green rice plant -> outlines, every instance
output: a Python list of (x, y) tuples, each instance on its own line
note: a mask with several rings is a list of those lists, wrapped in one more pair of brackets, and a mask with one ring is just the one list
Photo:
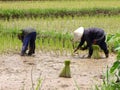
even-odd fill
[[(7, 48), (11, 50), (9, 51), (16, 51), (15, 47), (18, 50), (22, 49), (21, 48), (22, 43), (17, 39), (17, 35), (19, 32), (19, 30), (27, 26), (32, 25), (30, 26), (36, 28), (37, 32), (36, 46), (36, 50), (40, 50), (44, 51), (44, 48), (47, 47), (46, 49), (55, 51), (55, 49), (57, 54), (59, 51), (59, 54), (62, 53), (64, 55), (68, 55), (66, 54), (72, 51), (72, 48), (75, 48), (77, 44), (73, 44), (72, 39), (73, 38), (72, 34), (74, 30), (78, 27), (83, 25), (85, 28), (93, 26), (95, 26), (99, 27), (104, 28), (105, 32), (109, 34), (114, 34), (113, 36), (119, 35), (119, 28), (118, 28), (119, 26), (120, 25), (115, 23), (119, 23), (120, 18), (118, 17), (90, 17), (92, 18), (86, 17), (76, 17), (73, 19), (69, 17), (67, 17), (63, 19), (61, 18), (47, 18), (45, 19), (41, 18), (37, 18), (27, 19), (28, 18), (20, 19), (10, 19), (9, 21), (5, 20), (0, 20), (0, 34), (1, 40), (0, 38), (1, 47), (0, 52), (7, 51)], [(116, 44), (114, 44), (112, 39), (109, 39), (107, 42), (110, 47), (115, 46), (115, 48), (118, 48), (119, 46), (119, 36), (115, 40)], [(108, 24), (110, 24), (112, 25), (108, 27)], [(87, 22), (90, 21), (92, 22)], [(57, 38), (57, 43), (56, 41)], [(8, 43), (9, 40), (9, 45)], [(4, 43), (5, 45), (2, 44)], [(64, 53), (61, 52), (66, 52)], [(117, 32), (118, 34), (116, 34)], [(45, 43), (46, 41), (46, 45)], [(104, 21), (106, 22), (103, 22)], [(84, 26), (85, 25), (87, 26)]]
[(80, 87), (78, 85), (76, 80), (74, 80), (75, 84), (75, 85), (77, 88), (77, 90), (80, 90)]
[(42, 86), (43, 80), (41, 78), (41, 74), (40, 72), (40, 76), (39, 76), (37, 84), (35, 88), (34, 88), (33, 75), (33, 68), (32, 66), (31, 73), (31, 80), (32, 88), (30, 89), (35, 90), (40, 90), (41, 86)]
[(59, 76), (60, 77), (71, 78), (70, 65), (70, 61), (68, 60), (67, 59), (64, 63), (65, 65)]
[(42, 79), (39, 79), (36, 87), (35, 90), (40, 90), (41, 85), (42, 83)]
[(92, 58), (97, 59), (101, 58), (100, 57), (100, 54), (99, 53), (100, 49), (98, 45), (94, 45), (92, 46), (93, 48), (93, 53)]
[[(115, 8), (120, 7), (119, 5), (120, 1), (118, 0), (103, 0), (105, 1), (101, 0), (103, 1), (94, 0), (90, 1), (92, 0), (81, 0), (83, 1), (79, 0), (69, 0), (71, 1), (67, 0), (57, 0), (47, 1), (49, 0), (45, 1), (45, 0), (41, 2), (42, 1), (37, 0), (39, 1), (33, 1), (35, 2), (31, 1), (25, 1), (21, 2), (23, 1), (17, 2), (0, 2), (0, 7), (6, 9), (10, 9), (8, 8), (13, 9), (17, 9), (15, 8), (20, 9), (26, 9), (24, 10), (31, 8), (35, 9), (36, 8), (46, 9), (47, 8), (59, 8), (57, 9), (62, 8), (88, 8), (99, 7), (99, 8), (102, 7), (104, 8), (113, 7)], [(86, 6), (87, 4), (87, 7)]]
[[(107, 15), (107, 16), (112, 15), (119, 15), (120, 7), (118, 3), (120, 3), (119, 1), (99, 1), (93, 0), (95, 1), (91, 1), (87, 0), (89, 1), (48, 1), (40, 2), (42, 1), (31, 2), (33, 3), (29, 2), (1, 2), (0, 5), (0, 14), (1, 18), (5, 18), (9, 19), (12, 18), (35, 17), (39, 17), (37, 16), (44, 17), (56, 17), (61, 16), (59, 17), (69, 16), (73, 16), (71, 17), (78, 16), (86, 16), (90, 15), (88, 16), (99, 15), (104, 15), (102, 16)], [(86, 6), (87, 4), (87, 8)]]
[(61, 8), (63, 9), (43, 9), (45, 10), (39, 9), (34, 9), (22, 10), (18, 10), (14, 9), (16, 10), (11, 9), (7, 9), (7, 10), (2, 9), (0, 15), (1, 17), (0, 18), (3, 18), (9, 20), (11, 18), (22, 18), (26, 17), (30, 18), (35, 17), (45, 17), (43, 18), (52, 17), (62, 17), (62, 18), (66, 16), (72, 16), (70, 17), (81, 16), (117, 16), (115, 15), (119, 16), (119, 14), (120, 8), (91, 8), (87, 9), (85, 8), (81, 9), (77, 8), (79, 9), (74, 9), (68, 10), (70, 9), (65, 9)]
[(74, 50), (73, 46), (72, 45), (72, 41), (70, 40), (68, 40), (68, 50), (71, 56)]
[(18, 42), (20, 41), (16, 38), (13, 38), (9, 35), (5, 36), (2, 36), (0, 40), (1, 44), (0, 43), (1, 48), (0, 46), (0, 52), (3, 53), (8, 53), (8, 52), (10, 53), (13, 52), (11, 53), (19, 51), (21, 47), (21, 42)]
[[(61, 53), (62, 55), (63, 46), (62, 48), (63, 44), (62, 42), (63, 38), (63, 35), (62, 34), (57, 32), (51, 32), (53, 31), (49, 32), (51, 31), (47, 32), (42, 32), (38, 33), (41, 35), (38, 35), (38, 38), (40, 38), (44, 39), (43, 42), (40, 43), (43, 45), (43, 48), (47, 49), (48, 52), (48, 49), (46, 48), (49, 48), (49, 50), (52, 49), (58, 54)], [(59, 53), (59, 51), (60, 51), (60, 52)]]
[[(6, 31), (10, 29), (12, 29), (16, 28), (17, 32), (18, 31), (22, 28), (29, 26), (36, 28), (37, 32), (45, 31), (43, 32), (47, 33), (47, 31), (56, 32), (61, 32), (63, 33), (68, 32), (72, 33), (74, 30), (80, 26), (82, 26), (86, 28), (93, 27), (99, 27), (104, 29), (107, 34), (112, 34), (119, 33), (119, 24), (118, 24), (120, 20), (120, 18), (116, 16), (112, 17), (91, 17), (87, 16), (85, 17), (74, 17), (74, 19), (70, 17), (66, 17), (63, 19), (59, 17), (60, 18), (45, 18), (47, 19), (42, 18), (38, 18), (26, 19), (28, 18), (20, 19), (11, 19), (8, 21), (0, 20), (1, 24), (0, 22), (2, 28)], [(107, 26), (110, 25), (109, 27)], [(88, 22), (89, 21), (91, 22)]]
[(51, 49), (51, 50), (55, 50), (55, 42), (53, 38), (50, 38), (50, 39), (49, 43), (50, 41), (49, 46)]
[(37, 49), (42, 51), (43, 47), (42, 40), (42, 38), (38, 38), (40, 39), (36, 39), (36, 45)]

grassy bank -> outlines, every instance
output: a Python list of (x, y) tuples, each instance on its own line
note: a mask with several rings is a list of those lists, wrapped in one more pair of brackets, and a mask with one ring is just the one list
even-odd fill
[(57, 17), (55, 18), (69, 16), (73, 17), (78, 16), (119, 16), (120, 14), (120, 8), (90, 8), (88, 9), (84, 8), (82, 9), (36, 9), (22, 10), (12, 9), (8, 9), (4, 10), (6, 9), (1, 9), (0, 14), (0, 18), (5, 19), (6, 17), (9, 21), (10, 18), (20, 18), (29, 17), (27, 18), (36, 17), (45, 17), (43, 18), (50, 17)]
[(69, 1), (62, 0), (64, 1), (59, 0), (61, 1), (56, 1), (57, 0), (53, 1), (20, 1), (14, 2), (16, 1), (12, 2), (2, 2), (1, 0), (0, 4), (0, 8), (5, 9), (20, 9), (18, 10), (22, 9), (20, 10), (24, 9), (24, 10), (32, 8), (30, 9), (38, 9), (36, 8), (44, 9), (48, 9), (50, 8), (55, 9), (53, 8), (59, 9), (63, 8), (68, 9), (73, 9), (77, 8), (75, 9), (79, 8), (80, 9), (85, 8), (89, 9), (90, 8), (119, 8), (120, 6), (119, 4), (120, 2), (119, 0), (72, 0), (74, 1), (70, 0), (72, 1), (67, 0)]
[(24, 1), (26, 2), (19, 1), (21, 2), (0, 2), (0, 18), (5, 18), (9, 19), (12, 18), (16, 18), (33, 17), (45, 17), (43, 18), (50, 17), (58, 17), (73, 16), (71, 17), (78, 16), (107, 16), (120, 15), (120, 7), (119, 5), (120, 1), (40, 1), (33, 1), (35, 2), (29, 1)]

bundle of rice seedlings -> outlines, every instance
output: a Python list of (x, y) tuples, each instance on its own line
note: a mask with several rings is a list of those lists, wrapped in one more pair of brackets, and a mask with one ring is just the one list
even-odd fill
[(59, 76), (60, 77), (71, 78), (70, 65), (70, 61), (68, 60), (67, 59), (64, 63), (65, 65), (62, 71)]
[(99, 46), (98, 45), (94, 45), (92, 46), (94, 51), (93, 52), (92, 58), (97, 59), (101, 58), (100, 57), (99, 50), (100, 52)]

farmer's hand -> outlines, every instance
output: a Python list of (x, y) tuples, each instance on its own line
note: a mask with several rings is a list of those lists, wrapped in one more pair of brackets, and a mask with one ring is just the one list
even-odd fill
[(74, 54), (78, 49), (83, 50), (85, 49), (82, 47), (78, 47), (80, 48), (76, 48), (74, 51)]
[(86, 50), (82, 47), (80, 47), (80, 50)]
[(78, 49), (77, 47), (74, 51), (74, 54)]
[(23, 43), (24, 36), (22, 34), (18, 34), (18, 36), (17, 36), (19, 40), (21, 40)]

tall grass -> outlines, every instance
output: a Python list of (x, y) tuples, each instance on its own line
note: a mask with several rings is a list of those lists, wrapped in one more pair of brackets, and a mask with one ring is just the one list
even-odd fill
[(84, 28), (95, 27), (103, 28), (104, 29), (106, 33), (113, 34), (114, 34), (120, 31), (119, 26), (120, 17), (115, 16), (113, 17), (92, 17), (86, 16), (88, 17), (77, 17), (73, 18), (69, 17), (61, 18), (45, 18), (47, 19), (41, 18), (34, 18), (30, 19), (26, 18), (22, 19), (12, 19), (9, 21), (5, 20), (4, 22), (4, 20), (0, 20), (1, 23), (0, 24), (1, 29), (0, 30), (4, 29), (4, 31), (8, 31), (6, 30), (9, 29), (14, 30), (14, 29), (18, 30), (25, 27), (30, 26), (36, 28), (38, 32), (41, 31), (51, 31), (51, 30), (64, 33), (66, 32), (70, 32), (71, 33), (76, 29), (81, 26), (86, 27)]

